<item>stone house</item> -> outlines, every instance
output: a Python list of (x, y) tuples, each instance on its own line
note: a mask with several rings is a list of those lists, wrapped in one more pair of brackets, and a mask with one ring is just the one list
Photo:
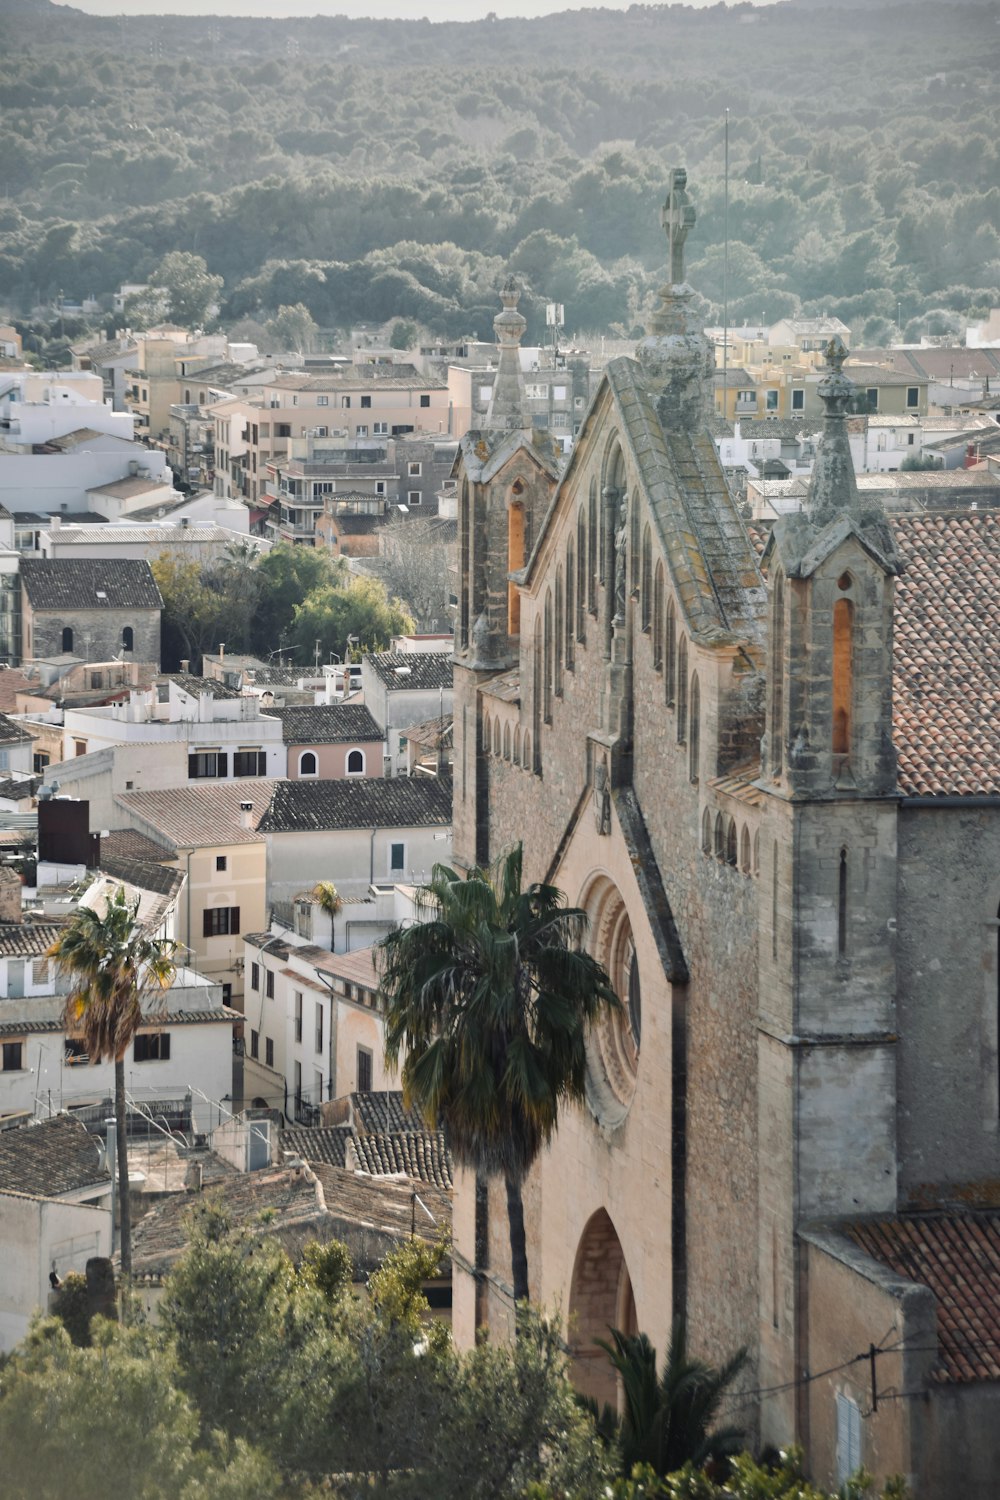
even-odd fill
[[(685, 1315), (697, 1353), (719, 1362), (744, 1344), (752, 1356), (736, 1400), (749, 1442), (804, 1443), (817, 1481), (838, 1485), (860, 1461), (878, 1476), (903, 1471), (917, 1497), (988, 1497), (995, 1487), (1000, 1389), (991, 1332), (1000, 1236), (996, 1192), (1000, 1123), (997, 922), (1000, 917), (1000, 677), (992, 621), (1000, 608), (1000, 530), (992, 513), (887, 516), (874, 489), (863, 498), (855, 481), (844, 413), (857, 394), (834, 344), (819, 388), (825, 428), (805, 504), (752, 541), (736, 509), (710, 437), (713, 347), (691, 324), (682, 247), (693, 218), (682, 173), (672, 173), (665, 213), (672, 271), (649, 337), (608, 366), (561, 480), (519, 406), (517, 288), (505, 287), (497, 329), (507, 388), (458, 457), (461, 576), (455, 662), (455, 864), (483, 864), (523, 840), (526, 878), (553, 882), (590, 915), (590, 942), (624, 1002), (590, 1037), (586, 1107), (568, 1110), (524, 1190), (531, 1295), (541, 1306), (561, 1305), (571, 1325), (577, 1382), (597, 1399), (617, 1400), (613, 1376), (594, 1342), (611, 1327), (645, 1330), (662, 1354), (675, 1316)], [(510, 1328), (510, 1266), (502, 1192), (484, 1199), (464, 1173), (456, 1178), (455, 1246), (490, 1276), (457, 1275), (455, 1335), (470, 1344), (480, 1324)], [(949, 1234), (978, 1247), (960, 1296), (931, 1263)], [(877, 1402), (879, 1388), (913, 1398)]]
[(406, 732), (410, 725), (421, 723), (434, 716), (442, 717), (452, 711), (453, 665), (446, 638), (441, 637), (444, 649), (414, 651), (402, 650), (367, 654), (361, 660), (361, 685), (365, 702), (376, 722), (383, 727), (388, 759), (387, 774), (405, 774), (408, 762)]
[(59, 559), (23, 558), (20, 571), (21, 589), (22, 654), (24, 659), (55, 657), (70, 654), (95, 663), (123, 657), (144, 662), (159, 662), (161, 597), (147, 561), (131, 559)]

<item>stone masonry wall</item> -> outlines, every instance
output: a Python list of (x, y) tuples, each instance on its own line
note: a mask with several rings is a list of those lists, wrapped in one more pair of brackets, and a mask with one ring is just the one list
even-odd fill
[(32, 612), (26, 605), (23, 618), (23, 656), (37, 658), (57, 656), (63, 653), (63, 631), (66, 626), (73, 630), (73, 654), (92, 662), (109, 661), (122, 651), (123, 627), (130, 626), (133, 631), (132, 660), (160, 663), (160, 614), (158, 610), (96, 610), (57, 612)]

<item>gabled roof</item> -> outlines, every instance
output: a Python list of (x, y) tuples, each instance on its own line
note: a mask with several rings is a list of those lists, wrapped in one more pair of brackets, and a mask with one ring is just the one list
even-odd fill
[(20, 575), (31, 609), (73, 611), (103, 609), (139, 610), (161, 610), (162, 600), (147, 560), (126, 559), (43, 559), (27, 557), (21, 560)]
[(453, 657), (450, 650), (439, 652), (386, 652), (370, 654), (365, 660), (374, 673), (389, 691), (397, 690), (402, 691), (451, 689), (453, 684)]
[(262, 717), (275, 718), (281, 721), (284, 743), (289, 745), (331, 743), (350, 743), (380, 741), (384, 738), (383, 731), (364, 705), (334, 704), (330, 705), (277, 708), (270, 707), (263, 711)]
[(275, 785), (300, 785), (306, 788), (315, 787), (315, 782), (279, 783), (269, 780), (255, 778), (153, 791), (128, 792), (117, 795), (118, 805), (146, 824), (169, 845), (178, 848), (208, 847), (264, 842), (254, 826), (244, 827), (240, 804), (244, 801), (253, 802), (250, 824), (255, 825), (270, 802)]
[(111, 1184), (107, 1168), (101, 1164), (97, 1139), (90, 1135), (83, 1124), (69, 1115), (59, 1114), (35, 1124), (0, 1132), (0, 1191), (11, 1190), (34, 1196), (50, 1198), (96, 1186)]
[(353, 1161), (359, 1169), (374, 1176), (403, 1174), (423, 1182), (432, 1183), (444, 1192), (452, 1191), (453, 1185), (452, 1159), (442, 1131), (425, 1130), (397, 1133), (371, 1133), (355, 1136), (347, 1149), (348, 1165)]
[(450, 824), (452, 813), (452, 786), (450, 778), (391, 778), (361, 778), (349, 780), (283, 781), (275, 783), (273, 799), (258, 826), (260, 833), (330, 831), (342, 829), (444, 826)]
[(63, 933), (63, 924), (51, 920), (46, 922), (10, 922), (0, 923), (0, 956), (42, 958)]

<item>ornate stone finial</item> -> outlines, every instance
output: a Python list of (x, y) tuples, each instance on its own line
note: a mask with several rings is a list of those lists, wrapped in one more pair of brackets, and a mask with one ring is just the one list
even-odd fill
[(686, 190), (687, 179), (686, 168), (674, 168), (669, 173), (667, 197), (661, 211), (661, 223), (667, 234), (669, 256), (670, 284), (679, 285), (684, 282), (684, 246), (688, 233), (695, 223), (696, 215), (695, 208), (689, 201)]
[(840, 338), (835, 336), (826, 347), (827, 370), (816, 389), (825, 406), (824, 429), (811, 479), (807, 511), (815, 521), (826, 522), (842, 510), (859, 510), (860, 504), (853, 462), (848, 440), (846, 418), (849, 405), (856, 394), (857, 387), (842, 370), (848, 351)]
[(523, 408), (524, 387), (520, 364), (519, 346), (528, 322), (517, 310), (521, 290), (513, 276), (509, 274), (499, 293), (504, 308), (493, 321), (498, 347), (497, 371), (484, 426), (488, 430), (520, 431), (532, 425), (525, 420)]

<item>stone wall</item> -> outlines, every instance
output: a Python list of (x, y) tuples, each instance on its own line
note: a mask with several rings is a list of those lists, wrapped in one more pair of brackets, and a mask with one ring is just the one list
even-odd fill
[(130, 626), (133, 632), (133, 646), (129, 655), (133, 660), (160, 663), (160, 612), (156, 610), (125, 610), (33, 611), (25, 598), (22, 625), (22, 654), (25, 659), (54, 657), (63, 654), (63, 630), (68, 627), (73, 631), (72, 654), (91, 662), (106, 662), (118, 657), (123, 648), (123, 629)]

